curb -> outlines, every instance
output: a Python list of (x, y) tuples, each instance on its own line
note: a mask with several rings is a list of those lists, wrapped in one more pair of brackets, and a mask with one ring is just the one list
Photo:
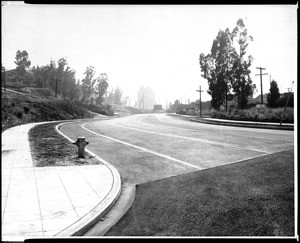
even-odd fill
[[(63, 230), (58, 233), (53, 236), (58, 237), (64, 236), (62, 237), (73, 236), (81, 236), (97, 223), (111, 208), (120, 196), (121, 192), (121, 180), (120, 175), (116, 168), (111, 165), (89, 150), (85, 149), (86, 152), (97, 159), (105, 165), (111, 171), (113, 178), (113, 183), (111, 189), (104, 199), (97, 205), (93, 208), (88, 213), (72, 224)], [(64, 122), (59, 124), (55, 127), (57, 132), (67, 139), (71, 142), (76, 142), (71, 139), (59, 131), (59, 126), (64, 125), (62, 124), (71, 123), (75, 121)]]
[[(87, 214), (83, 216), (75, 222), (59, 232), (52, 237), (55, 237), (82, 236), (86, 232), (98, 222), (112, 207), (118, 199), (121, 193), (121, 180), (120, 175), (116, 168), (111, 165), (107, 162), (92, 152), (87, 149), (85, 151), (97, 159), (107, 167), (112, 173), (113, 181), (111, 189), (104, 199), (100, 203), (90, 210)], [(29, 125), (31, 126), (29, 130), (35, 127), (35, 126), (50, 123), (52, 123), (61, 122), (55, 126), (56, 131), (64, 137), (70, 141), (75, 142), (58, 130), (59, 126), (67, 123), (71, 123), (78, 122), (91, 119), (90, 117), (85, 119), (65, 120), (47, 121), (21, 124), (17, 126)], [(9, 127), (8, 129), (2, 132), (2, 133), (10, 129)]]
[(266, 129), (285, 130), (289, 130), (294, 131), (294, 125), (280, 125), (264, 124), (256, 122), (243, 123), (236, 121), (229, 121), (231, 122), (224, 120), (225, 121), (220, 121), (206, 120), (202, 118), (191, 118), (191, 116), (187, 117), (177, 114), (166, 114), (175, 117), (179, 117), (195, 122), (207, 124), (216, 125), (233, 126), (240, 127), (257, 128)]
[(122, 190), (120, 196), (117, 201), (110, 210), (105, 216), (105, 220), (97, 222), (96, 224), (83, 235), (84, 237), (97, 236), (105, 236), (105, 235), (123, 216), (129, 209), (132, 205), (134, 201), (136, 193), (136, 186), (134, 183), (133, 185), (122, 187)]
[(201, 119), (191, 118), (190, 121), (208, 124), (216, 125), (235, 126), (240, 127), (257, 128), (266, 129), (285, 130), (294, 130), (294, 126), (281, 125), (258, 124), (260, 123), (244, 123), (234, 122), (218, 121), (214, 121)]

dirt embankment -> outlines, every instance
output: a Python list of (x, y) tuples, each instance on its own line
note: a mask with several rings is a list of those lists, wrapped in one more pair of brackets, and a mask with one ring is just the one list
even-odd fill
[(85, 108), (81, 106), (78, 102), (65, 99), (61, 99), (61, 97), (56, 98), (52, 91), (48, 89), (30, 88), (26, 88), (26, 90), (15, 90), (18, 92), (14, 92), (7, 89), (6, 92), (2, 89), (1, 107), (2, 119), (2, 123), (1, 132), (11, 127), (18, 125), (34, 122), (62, 120), (82, 118), (90, 118), (94, 116)]

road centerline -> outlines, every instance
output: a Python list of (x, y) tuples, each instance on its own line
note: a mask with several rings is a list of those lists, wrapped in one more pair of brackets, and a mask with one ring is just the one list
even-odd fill
[[(149, 116), (149, 115), (137, 121), (138, 123), (146, 125), (157, 126), (165, 128), (174, 128), (180, 130), (192, 131), (196, 131), (199, 130), (195, 127), (189, 128), (185, 128), (174, 126), (172, 126), (174, 124), (170, 124), (171, 126), (170, 125), (169, 127), (169, 123), (163, 122), (159, 117), (159, 115), (155, 115), (156, 119), (162, 124), (158, 124), (150, 123), (152, 124), (142, 121), (143, 120), (147, 117)], [(265, 137), (253, 136), (245, 135), (245, 137), (250, 138), (260, 138), (268, 140), (281, 141), (293, 142), (295, 140), (288, 139), (282, 140), (284, 139), (276, 138), (272, 138), (264, 136)], [(220, 126), (220, 130), (223, 131), (224, 127), (222, 126)], [(278, 131), (276, 131), (277, 133), (278, 135)], [(228, 128), (225, 129), (228, 130)], [(274, 132), (275, 131), (271, 132), (274, 133)], [(252, 127), (251, 129), (253, 129)], [(261, 132), (260, 130), (259, 132)], [(270, 133), (269, 131), (268, 133)], [(195, 123), (194, 124), (195, 126)], [(165, 125), (162, 125), (163, 124)]]
[(207, 140), (195, 138), (183, 136), (171, 134), (165, 133), (156, 132), (152, 131), (145, 130), (137, 128), (134, 128), (118, 124), (114, 123), (112, 123), (113, 125), (125, 128), (142, 132), (154, 134), (166, 136), (177, 138), (185, 139), (195, 141), (212, 144), (213, 145), (220, 145), (225, 147), (229, 147), (239, 149), (245, 150), (258, 152), (266, 154), (270, 154), (269, 152), (261, 150), (255, 149), (246, 148), (237, 146), (234, 146), (227, 144), (219, 142), (215, 142)]
[(85, 127), (85, 125), (88, 123), (85, 123), (81, 125), (82, 128), (94, 134), (110, 140), (126, 145), (143, 151), (146, 152), (156, 155), (178, 163), (182, 164), (186, 166), (192, 167), (198, 170), (200, 170), (205, 169), (205, 168), (194, 165), (178, 159), (172, 157), (168, 155), (163, 154), (150, 150), (146, 148), (141, 147), (127, 142), (117, 139), (101, 134), (91, 130)]

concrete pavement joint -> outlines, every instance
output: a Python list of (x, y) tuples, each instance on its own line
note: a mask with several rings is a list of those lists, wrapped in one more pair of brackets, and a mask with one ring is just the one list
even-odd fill
[[(37, 197), (39, 207), (39, 211), (40, 217), (42, 228), (42, 233), (44, 236), (44, 228), (42, 214), (41, 210), (41, 206), (39, 197)], [(37, 193), (38, 196), (39, 194), (39, 192), (37, 183), (35, 170), (33, 169), (35, 184), (36, 189)]]
[(55, 169), (55, 170), (62, 185), (64, 189), (71, 204), (78, 218), (79, 216), (72, 201), (68, 192), (66, 189), (64, 184), (61, 178), (61, 177), (58, 172), (56, 168)]

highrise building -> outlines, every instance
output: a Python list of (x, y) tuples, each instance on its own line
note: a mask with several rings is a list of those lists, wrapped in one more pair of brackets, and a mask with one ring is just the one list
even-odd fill
[(136, 108), (144, 110), (153, 110), (155, 103), (155, 94), (153, 90), (152, 90), (148, 87), (144, 87), (142, 86), (137, 93), (137, 97)]

